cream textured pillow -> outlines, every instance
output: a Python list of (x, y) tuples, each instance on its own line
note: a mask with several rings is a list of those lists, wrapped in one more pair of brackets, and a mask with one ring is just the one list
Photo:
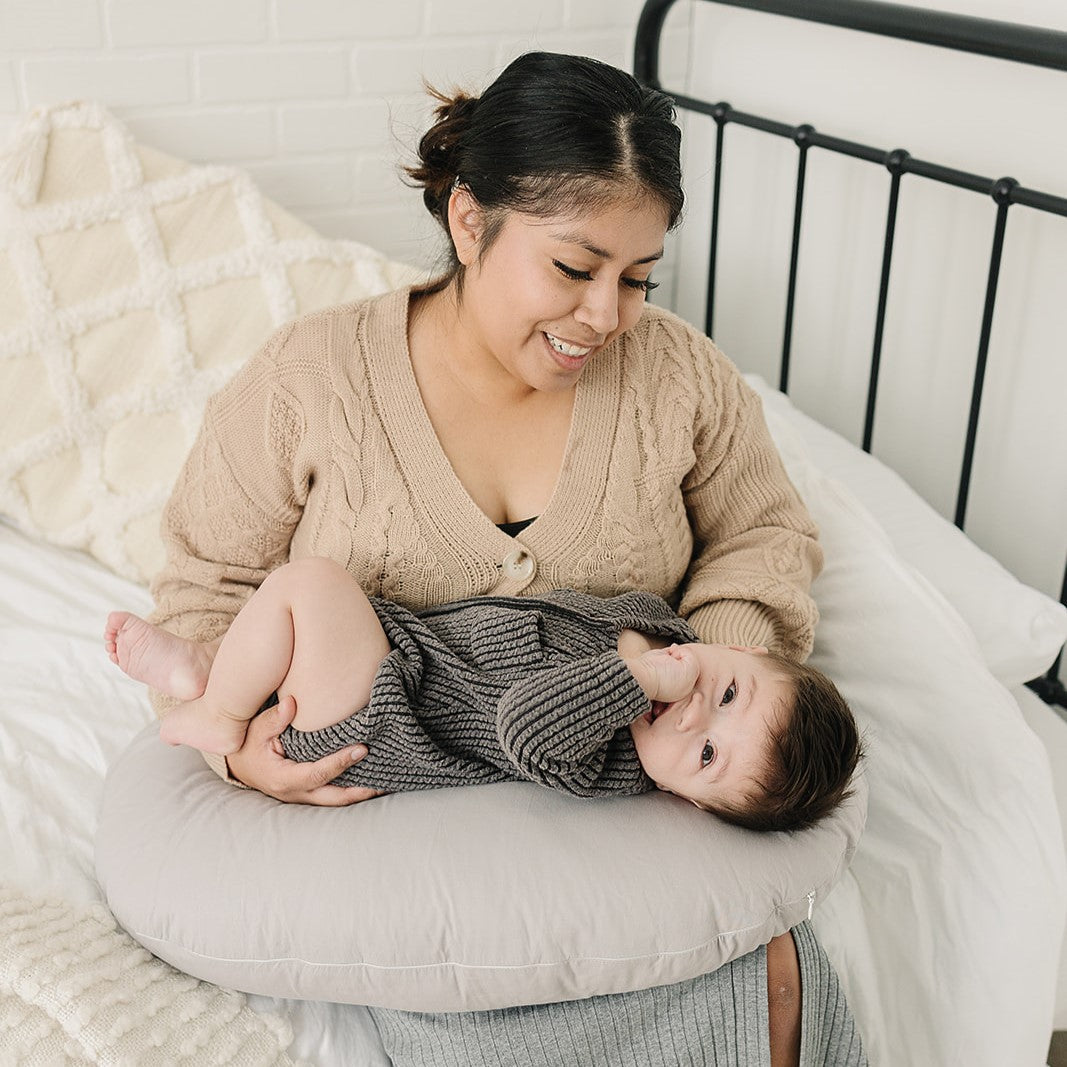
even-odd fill
[(164, 560), (158, 532), (161, 509), (198, 428), (204, 403), (280, 323), (313, 309), (376, 294), (412, 281), (418, 273), (356, 242), (326, 240), (262, 195), (247, 175), (230, 167), (192, 165), (138, 144), (123, 124), (96, 103), (78, 103), (31, 113), (0, 160), (0, 511), (28, 532), (60, 545), (86, 550), (121, 575), (145, 582)]

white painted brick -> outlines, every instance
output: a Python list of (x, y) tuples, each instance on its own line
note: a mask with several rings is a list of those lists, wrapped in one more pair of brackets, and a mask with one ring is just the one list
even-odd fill
[(422, 93), (424, 81), (445, 91), (458, 86), (477, 91), (490, 81), (494, 49), (491, 43), (454, 44), (427, 44), (415, 46), (381, 46), (359, 47), (354, 52), (354, 80), (361, 89), (377, 93)]
[(10, 111), (14, 112), (21, 109), (21, 105), (15, 79), (14, 71), (11, 63), (3, 62), (0, 65), (0, 112)]
[(661, 38), (659, 54), (659, 67), (662, 83), (668, 88), (680, 89), (686, 84), (689, 74), (691, 41), (686, 27), (678, 27), (674, 29), (667, 28)]
[(395, 94), (389, 97), (390, 119), (394, 139), (413, 151), (424, 132), (429, 126), (433, 118), (432, 111), (436, 101), (420, 86), (419, 91), (411, 94)]
[(389, 156), (379, 155), (359, 156), (355, 166), (354, 196), (356, 204), (375, 203), (397, 198), (398, 191), (406, 189), (406, 176), (402, 169), (403, 161), (394, 154)]
[(199, 110), (193, 113), (127, 117), (126, 122), (137, 138), (146, 144), (178, 157), (192, 161), (213, 162), (270, 157), (278, 150), (273, 111), (266, 109), (233, 111), (215, 111)]
[(8, 143), (14, 135), (15, 130), (19, 126), (22, 116), (16, 112), (0, 112), (0, 148)]
[(264, 41), (268, 37), (267, 0), (179, 0), (107, 0), (106, 17), (110, 43), (116, 46), (187, 45), (208, 42), (215, 44)]
[(99, 46), (102, 41), (101, 21), (97, 0), (0, 0), (0, 42), (5, 51), (66, 48), (91, 48)]
[(452, 0), (427, 0), (428, 10), (427, 32), (432, 35), (457, 35), (536, 32), (563, 26), (564, 0), (541, 0), (531, 3), (511, 3), (500, 0), (464, 0), (463, 4)]
[(350, 165), (345, 158), (320, 159), (281, 160), (272, 162), (251, 164), (245, 168), (264, 193), (288, 209), (316, 207), (329, 209), (352, 201), (353, 185)]
[(588, 32), (576, 33), (565, 31), (551, 31), (538, 35), (534, 38), (515, 38), (501, 42), (498, 53), (502, 67), (507, 61), (524, 52), (536, 49), (554, 52), (572, 53), (591, 57), (627, 70), (632, 70), (632, 42), (624, 33), (608, 31), (601, 34)]
[(442, 259), (444, 236), (421, 206), (421, 201), (416, 201), (417, 208), (399, 204), (389, 207), (375, 206), (342, 212), (305, 212), (304, 218), (321, 233), (329, 237), (356, 240), (379, 250), (392, 259), (428, 268), (437, 265)]
[(384, 145), (389, 140), (389, 112), (385, 100), (370, 100), (348, 103), (284, 107), (280, 109), (281, 146), (284, 152), (328, 152)]
[(568, 0), (565, 21), (568, 26), (577, 29), (590, 29), (601, 30), (611, 27), (616, 27), (635, 30), (642, 6), (642, 0)]
[(189, 65), (183, 56), (170, 54), (142, 55), (136, 57), (78, 58), (27, 60), (23, 67), (26, 92), (29, 104), (54, 103), (74, 99), (95, 99), (114, 106), (146, 106), (187, 102), (190, 96)]
[(212, 102), (284, 100), (342, 96), (346, 95), (348, 86), (348, 59), (345, 51), (308, 49), (267, 49), (251, 51), (228, 51), (203, 53), (196, 57), (199, 94), (202, 100)]
[(413, 36), (421, 32), (425, 0), (388, 0), (372, 3), (367, 0), (276, 0), (277, 33), (281, 40), (303, 41), (310, 40), (361, 40), (376, 38)]

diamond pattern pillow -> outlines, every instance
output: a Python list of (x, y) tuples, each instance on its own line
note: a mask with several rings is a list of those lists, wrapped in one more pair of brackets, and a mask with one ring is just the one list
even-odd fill
[(163, 561), (159, 515), (198, 427), (205, 402), (282, 322), (322, 306), (370, 296), (413, 281), (419, 272), (356, 242), (325, 239), (260, 193), (247, 175), (231, 167), (190, 164), (138, 144), (124, 125), (99, 104), (78, 103), (31, 112), (0, 161), (0, 513), (28, 533), (88, 552), (121, 575), (145, 582)]

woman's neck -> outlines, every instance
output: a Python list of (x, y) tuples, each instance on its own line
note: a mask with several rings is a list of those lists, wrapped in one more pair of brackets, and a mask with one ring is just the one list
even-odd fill
[(416, 378), (422, 391), (440, 389), (452, 395), (458, 394), (473, 405), (497, 411), (530, 406), (538, 407), (547, 399), (534, 388), (511, 373), (471, 330), (455, 280), (439, 292), (426, 294), (411, 301), (409, 313), (409, 351)]

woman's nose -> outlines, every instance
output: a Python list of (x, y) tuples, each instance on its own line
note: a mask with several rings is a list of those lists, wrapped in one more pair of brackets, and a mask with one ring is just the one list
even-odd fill
[(617, 328), (619, 321), (618, 289), (612, 279), (605, 278), (583, 288), (583, 299), (575, 315), (576, 319), (602, 337), (607, 336)]

